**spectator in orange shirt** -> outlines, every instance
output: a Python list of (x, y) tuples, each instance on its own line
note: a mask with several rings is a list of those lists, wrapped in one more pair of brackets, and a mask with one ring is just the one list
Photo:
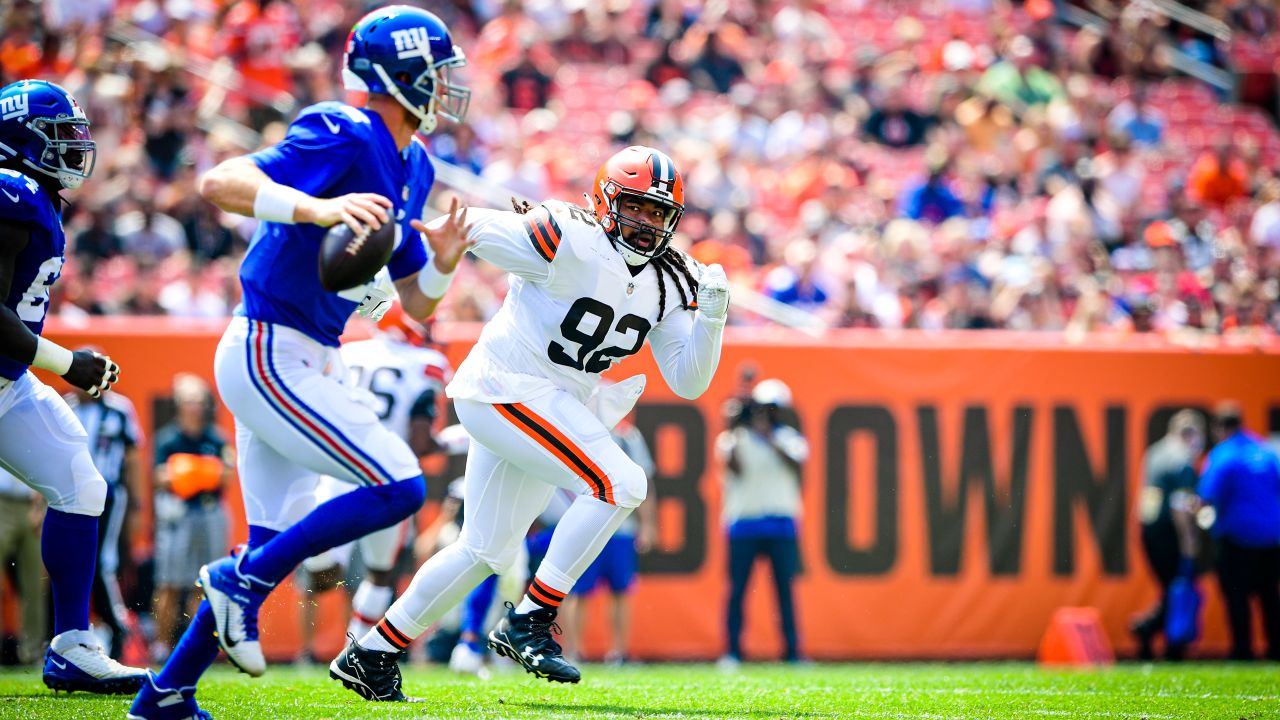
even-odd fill
[(1248, 182), (1247, 170), (1243, 160), (1237, 157), (1230, 142), (1222, 141), (1217, 144), (1212, 152), (1206, 152), (1200, 156), (1190, 171), (1187, 183), (1187, 194), (1191, 199), (1210, 206), (1223, 207), (1234, 199), (1246, 197)]
[(0, 12), (0, 83), (7, 83), (29, 77), (35, 77), (40, 67), (41, 57), (41, 48), (36, 42), (35, 9), (30, 5), (16, 4), (4, 12)]
[[(290, 93), (294, 90), (293, 75), (288, 63), (288, 55), (301, 45), (303, 28), (296, 10), (291, 3), (284, 0), (257, 0), (253, 2), (235, 3), (222, 21), (222, 52), (236, 63), (237, 68), (247, 82), (244, 91), (248, 97), (259, 101), (269, 100), (273, 91)], [(260, 127), (277, 118), (272, 112), (255, 104), (250, 108), (255, 126)]]

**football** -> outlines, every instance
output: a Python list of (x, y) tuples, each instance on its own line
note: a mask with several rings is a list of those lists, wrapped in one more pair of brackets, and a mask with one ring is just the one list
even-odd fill
[(389, 221), (376, 230), (365, 229), (363, 233), (356, 233), (344, 223), (339, 223), (330, 228), (324, 237), (319, 255), (319, 275), (322, 286), (328, 292), (339, 292), (367, 283), (389, 260), (395, 247), (396, 223)]

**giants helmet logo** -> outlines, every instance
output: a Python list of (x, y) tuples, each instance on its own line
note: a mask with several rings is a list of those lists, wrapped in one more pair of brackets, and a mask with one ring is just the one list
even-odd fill
[(22, 93), (6, 97), (0, 99), (0, 120), (7, 120), (24, 117), (28, 114), (29, 108), (28, 93)]
[(391, 31), (391, 36), (396, 45), (397, 57), (401, 59), (420, 56), (430, 58), (428, 29), (424, 27), (415, 27), (402, 30)]

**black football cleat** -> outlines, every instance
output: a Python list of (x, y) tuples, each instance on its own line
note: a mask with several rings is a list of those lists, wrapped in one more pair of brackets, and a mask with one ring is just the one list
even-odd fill
[(522, 665), (526, 671), (551, 682), (578, 683), (581, 677), (579, 670), (564, 660), (560, 645), (552, 638), (552, 632), (560, 634), (560, 628), (555, 622), (557, 612), (551, 609), (539, 609), (525, 615), (516, 614), (514, 606), (507, 602), (508, 614), (488, 636), (488, 646), (498, 655), (508, 657)]
[(339, 656), (330, 663), (329, 674), (332, 679), (340, 681), (344, 686), (370, 701), (405, 702), (419, 702), (407, 696), (402, 692), (402, 680), (398, 661), (403, 652), (386, 652), (364, 648), (357, 643), (353, 636), (349, 635), (350, 641)]

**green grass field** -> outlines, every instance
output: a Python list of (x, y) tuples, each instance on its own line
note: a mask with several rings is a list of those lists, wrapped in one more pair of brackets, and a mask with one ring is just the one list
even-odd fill
[[(350, 720), (370, 718), (922, 718), (933, 720), (956, 718), (1221, 718), (1231, 720), (1280, 718), (1280, 665), (1187, 664), (1175, 666), (1124, 665), (1103, 671), (1045, 671), (1028, 664), (995, 664), (881, 664), (790, 666), (748, 665), (736, 674), (724, 674), (707, 665), (653, 665), (614, 669), (586, 666), (581, 686), (553, 686), (520, 672), (500, 673), (488, 681), (459, 677), (438, 669), (407, 669), (406, 691), (426, 700), (424, 704), (376, 705), (365, 703), (329, 680), (322, 669), (273, 668), (258, 681), (220, 668), (207, 678), (200, 692), (201, 704), (219, 720)], [(44, 689), (35, 673), (0, 673), (0, 719), (50, 718), (60, 720), (123, 718), (129, 699), (81, 695), (55, 697)]]

